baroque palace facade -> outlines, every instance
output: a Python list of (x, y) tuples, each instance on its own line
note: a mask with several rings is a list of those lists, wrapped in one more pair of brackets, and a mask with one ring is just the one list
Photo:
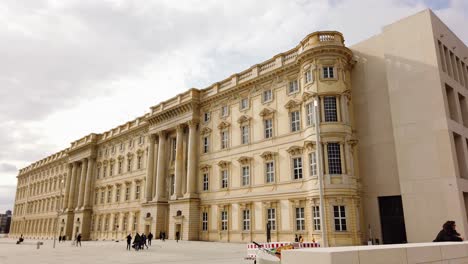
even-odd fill
[[(428, 9), (384, 27), (380, 33), (347, 49), (341, 33), (334, 31), (315, 32), (307, 36), (294, 48), (204, 89), (191, 89), (151, 108), (149, 113), (101, 134), (91, 134), (71, 143), (70, 147), (20, 170), (10, 235), (31, 238), (52, 238), (57, 233), (72, 238), (80, 232), (85, 240), (121, 240), (129, 233), (151, 232), (157, 236), (164, 231), (171, 240), (178, 231), (184, 240), (248, 242), (266, 240), (266, 225), (271, 224), (271, 241), (292, 241), (295, 235), (302, 235), (306, 241), (322, 241), (322, 230), (326, 234), (329, 245), (354, 245), (368, 242), (396, 243), (432, 241), (446, 220), (456, 220), (458, 232), (468, 238), (468, 95), (468, 50), (465, 44)], [(323, 179), (323, 209), (320, 205), (319, 178)]]
[(295, 48), (202, 90), (192, 89), (151, 108), (150, 113), (101, 134), (92, 134), (71, 143), (70, 147), (20, 170), (13, 228), (13, 235), (23, 233), (26, 237), (53, 238), (58, 218), (59, 232), (70, 239), (80, 232), (84, 239), (122, 239), (129, 233), (142, 232), (165, 233), (172, 239), (180, 231), (181, 239), (219, 241), (261, 241), (266, 239), (266, 224), (270, 222), (273, 241), (290, 240), (298, 233), (308, 240), (320, 239), (319, 199), (318, 192), (315, 122), (313, 99), (319, 97), (321, 134), (325, 180), (325, 218), (332, 244), (359, 244), (361, 240), (359, 220), (361, 214), (357, 171), (354, 154), (356, 142), (353, 133), (350, 74), (352, 54), (344, 45), (343, 34), (333, 31), (311, 33)]

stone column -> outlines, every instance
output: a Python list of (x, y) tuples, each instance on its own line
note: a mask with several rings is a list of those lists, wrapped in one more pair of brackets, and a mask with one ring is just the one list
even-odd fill
[(134, 218), (135, 213), (134, 212), (130, 212), (128, 215), (129, 219), (128, 220), (128, 224), (129, 224), (127, 228), (130, 232), (131, 233), (136, 232), (136, 230), (133, 230)]
[(68, 203), (68, 198), (70, 190), (70, 184), (72, 176), (73, 170), (73, 164), (69, 164), (68, 168), (68, 172), (67, 174), (65, 190), (63, 202), (62, 207), (64, 209), (67, 207)]
[(79, 209), (83, 206), (83, 202), (85, 191), (85, 184), (87, 180), (86, 178), (88, 162), (88, 159), (83, 159), (82, 162), (81, 178), (79, 182), (79, 189), (77, 205), (77, 209)]
[(197, 123), (190, 120), (189, 125), (188, 153), (187, 174), (187, 191), (186, 196), (190, 196), (195, 195), (197, 188), (197, 176), (198, 166), (197, 162), (198, 156), (198, 137), (196, 132), (197, 128)]
[(154, 135), (150, 135), (149, 138), (148, 156), (147, 167), (146, 188), (145, 194), (146, 198), (146, 202), (147, 202), (151, 201), (153, 196), (152, 191), (154, 175), (154, 155), (155, 143), (155, 139)]
[(348, 103), (348, 99), (346, 94), (342, 94), (341, 97), (341, 102), (342, 116), (342, 120), (345, 124), (349, 124), (349, 116)]
[(84, 192), (84, 198), (83, 207), (86, 208), (90, 206), (91, 185), (92, 179), (93, 178), (94, 166), (95, 160), (92, 158), (90, 158), (88, 164), (86, 180)]
[(158, 154), (157, 167), (157, 178), (156, 195), (155, 200), (158, 201), (164, 197), (165, 181), (165, 173), (166, 151), (166, 133), (162, 130), (159, 134)]
[(184, 126), (181, 125), (177, 126), (176, 148), (175, 167), (175, 185), (174, 198), (178, 198), (182, 195), (182, 191), (183, 163), (184, 163), (183, 156), (183, 144), (182, 146), (183, 140), (183, 127)]
[(75, 185), (77, 174), (77, 165), (76, 161), (73, 165), (72, 173), (68, 183), (66, 184), (70, 184), (70, 187), (68, 199), (68, 209), (69, 211), (73, 210), (73, 204), (75, 192)]

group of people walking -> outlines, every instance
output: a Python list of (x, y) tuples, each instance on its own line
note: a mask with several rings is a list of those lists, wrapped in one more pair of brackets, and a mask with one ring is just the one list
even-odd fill
[(137, 252), (138, 250), (142, 250), (146, 247), (148, 250), (148, 243), (151, 247), (151, 242), (153, 238), (153, 234), (150, 232), (147, 237), (143, 232), (141, 235), (138, 233), (136, 233), (132, 244), (132, 238), (131, 234), (128, 235), (126, 239), (127, 239), (127, 250), (131, 250), (131, 248), (134, 248)]

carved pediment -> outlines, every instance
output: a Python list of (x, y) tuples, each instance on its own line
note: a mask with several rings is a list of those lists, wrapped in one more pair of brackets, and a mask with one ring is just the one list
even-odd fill
[(199, 168), (200, 170), (205, 172), (209, 170), (211, 167), (211, 165), (205, 164), (201, 164)]
[(138, 149), (136, 152), (138, 156), (139, 156), (143, 155), (144, 151), (142, 149)]
[(227, 168), (229, 166), (231, 162), (229, 161), (222, 161), (224, 160), (218, 162), (218, 166), (221, 168)]
[(249, 116), (243, 115), (239, 117), (237, 121), (239, 124), (244, 123), (250, 121), (251, 118)]
[(219, 129), (224, 129), (230, 126), (230, 123), (226, 122), (227, 121), (222, 121), (218, 126)]
[(303, 150), (303, 148), (298, 146), (291, 146), (291, 147), (287, 149), (287, 152), (291, 155), (298, 155), (302, 154)]
[(212, 130), (208, 127), (203, 127), (200, 132), (203, 136), (204, 135), (211, 133)]
[(302, 99), (304, 102), (310, 100), (308, 99), (314, 98), (317, 94), (314, 92), (304, 92), (302, 96)]
[(243, 165), (248, 164), (252, 158), (250, 157), (245, 156), (241, 156), (238, 160), (239, 163)]
[(109, 161), (110, 164), (114, 164), (115, 163), (115, 159), (111, 158)]
[(260, 156), (266, 161), (273, 160), (274, 158), (277, 154), (278, 153), (270, 151), (267, 151), (263, 152)]
[(134, 153), (128, 152), (127, 154), (127, 158), (130, 159), (134, 156)]
[(124, 156), (123, 155), (119, 155), (117, 158), (117, 160), (122, 161), (124, 160)]
[(307, 140), (305, 141), (304, 142), (304, 148), (305, 148), (310, 151), (311, 150), (315, 149), (316, 142), (315, 141)]
[(299, 107), (301, 104), (301, 102), (297, 100), (293, 99), (289, 100), (285, 105), (285, 108), (288, 109), (293, 109), (291, 108)]
[(259, 115), (262, 117), (269, 116), (273, 114), (274, 114), (275, 110), (270, 108), (264, 108), (264, 109), (260, 111)]

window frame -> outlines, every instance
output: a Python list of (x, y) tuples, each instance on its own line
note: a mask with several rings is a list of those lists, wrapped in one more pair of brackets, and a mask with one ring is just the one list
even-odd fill
[(244, 145), (249, 144), (250, 142), (250, 128), (248, 124), (247, 124), (240, 126), (241, 134), (241, 144)]
[(274, 101), (273, 100), (273, 93), (272, 89), (267, 89), (262, 92), (262, 103), (266, 103)]
[(309, 166), (310, 176), (316, 176), (318, 175), (317, 166), (317, 155), (316, 151), (312, 151), (308, 153), (309, 161)]
[(300, 89), (299, 87), (299, 83), (297, 79), (293, 79), (295, 80), (290, 80), (288, 86), (288, 93), (289, 95), (299, 93)]
[(221, 182), (221, 189), (227, 189), (229, 186), (229, 174), (228, 169), (223, 169), (220, 171), (221, 177), (220, 176)]
[(333, 208), (334, 229), (335, 232), (347, 232), (348, 230), (347, 231), (346, 206), (344, 205), (334, 205)]
[(321, 223), (320, 210), (320, 206), (317, 205), (313, 205), (312, 208), (313, 227), (313, 230), (316, 231), (321, 231)]
[(202, 231), (208, 231), (208, 212), (202, 212)]
[(222, 210), (221, 213), (221, 231), (228, 231), (228, 211), (226, 210)]
[[(275, 162), (272, 160), (265, 162), (265, 182), (268, 184), (274, 183), (275, 181)], [(271, 171), (269, 171), (269, 164), (271, 164)], [(271, 180), (269, 180), (271, 175)]]
[(303, 232), (301, 231), (305, 231), (305, 211), (304, 207), (296, 207), (295, 210), (296, 231)]
[(266, 213), (267, 223), (270, 223), (270, 226), (272, 231), (276, 231), (276, 208), (270, 207), (271, 208), (267, 208)]
[(291, 156), (292, 170), (292, 174), (293, 180), (299, 180), (303, 179), (303, 163), (302, 156), (293, 156), (292, 158)]
[[(273, 118), (268, 118), (263, 120), (264, 128), (264, 139), (268, 139), (273, 138)], [(270, 125), (270, 127), (267, 127), (268, 122)]]
[[(322, 66), (322, 78), (325, 79), (336, 79), (334, 72), (334, 66)], [(331, 72), (330, 70), (331, 68)]]
[(290, 132), (292, 133), (297, 132), (301, 130), (301, 118), (300, 111), (298, 110), (294, 110), (289, 113), (290, 117)]
[[(241, 183), (243, 187), (248, 186), (250, 186), (251, 182), (251, 178), (250, 165), (242, 165), (241, 168), (241, 176), (242, 180)], [(247, 174), (244, 173), (248, 172), (247, 173)]]
[(250, 231), (251, 225), (251, 216), (250, 209), (244, 209), (242, 212), (243, 219), (242, 220), (242, 231)]

